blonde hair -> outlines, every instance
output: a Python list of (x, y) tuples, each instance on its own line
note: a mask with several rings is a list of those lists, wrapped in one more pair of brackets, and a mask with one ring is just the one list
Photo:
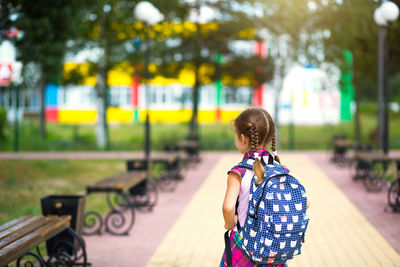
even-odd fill
[[(242, 134), (249, 138), (250, 147), (253, 152), (257, 152), (257, 147), (264, 147), (271, 143), (271, 148), (274, 153), (275, 154), (276, 148), (275, 125), (270, 114), (266, 110), (261, 108), (256, 107), (247, 109), (240, 114), (233, 122), (235, 130), (235, 133), (239, 136)], [(253, 170), (257, 177), (256, 184), (261, 184), (263, 180), (264, 174), (264, 169), (260, 161), (256, 158), (253, 166)], [(280, 162), (279, 156), (274, 155), (274, 159), (279, 162)]]

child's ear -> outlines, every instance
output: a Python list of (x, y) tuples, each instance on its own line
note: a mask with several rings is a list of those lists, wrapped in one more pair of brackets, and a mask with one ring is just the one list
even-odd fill
[(241, 142), (243, 142), (246, 146), (249, 142), (249, 138), (243, 134), (240, 134), (240, 138)]

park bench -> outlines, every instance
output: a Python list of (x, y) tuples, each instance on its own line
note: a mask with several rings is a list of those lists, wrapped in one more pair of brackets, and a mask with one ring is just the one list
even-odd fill
[(196, 140), (184, 140), (172, 145), (168, 145), (164, 147), (165, 152), (183, 151), (188, 156), (186, 157), (182, 157), (182, 162), (187, 163), (197, 163), (201, 161), (200, 157), (199, 148), (200, 146), (198, 141)]
[(200, 162), (200, 145), (198, 140), (184, 140), (177, 143), (179, 149), (182, 150), (186, 152), (189, 158), (189, 163), (196, 163)]
[[(368, 191), (374, 192), (381, 191), (385, 183), (384, 178), (387, 174), (388, 169), (387, 167), (392, 161), (395, 168), (400, 160), (400, 157), (395, 157), (387, 155), (380, 151), (376, 151), (362, 152), (359, 151), (355, 153), (355, 174), (353, 175), (353, 179), (363, 179), (365, 186)], [(397, 176), (397, 168), (393, 173)]]
[(354, 148), (358, 145), (355, 141), (349, 140), (343, 135), (337, 135), (333, 137), (333, 152), (332, 161), (342, 166), (346, 165), (349, 161), (348, 160), (347, 151), (350, 149)]
[[(182, 163), (184, 156), (182, 152), (176, 151), (170, 152), (162, 152), (152, 153), (150, 156), (150, 162), (147, 162), (145, 158), (140, 157), (132, 158), (126, 162), (128, 171), (137, 170), (147, 170), (147, 168), (151, 169), (154, 164), (160, 164), (164, 166), (165, 171), (163, 172), (155, 178), (155, 181), (160, 190), (165, 191), (173, 191), (176, 186), (176, 182), (183, 179), (181, 173)], [(137, 196), (139, 194), (132, 194)], [(138, 206), (142, 206), (139, 203)]]
[(393, 181), (390, 186), (388, 190), (388, 203), (391, 208), (393, 212), (400, 212), (400, 157), (391, 157), (394, 163), (392, 166), (393, 166)]
[[(363, 168), (365, 173), (368, 177), (365, 180), (369, 183), (368, 187), (369, 191), (378, 191), (382, 189), (385, 182), (383, 177), (389, 175), (390, 170), (393, 177), (393, 181), (390, 186), (388, 192), (388, 203), (392, 210), (398, 212), (400, 211), (400, 156), (394, 156), (385, 154), (382, 152), (358, 152), (355, 157), (360, 165), (356, 168)], [(388, 166), (391, 162), (392, 169), (389, 169)], [(378, 164), (381, 164), (380, 168), (376, 168)]]
[(354, 180), (358, 180), (359, 179), (363, 180), (364, 185), (366, 189), (370, 192), (378, 192), (382, 190), (384, 183), (380, 176), (374, 170), (374, 166), (378, 163), (382, 163), (385, 156), (382, 152), (378, 152), (368, 151), (370, 152), (356, 151), (354, 158), (354, 169), (355, 173), (352, 175)]
[(173, 180), (181, 179), (180, 169), (181, 153), (177, 152), (170, 153), (164, 152), (158, 152), (150, 155), (150, 162), (141, 156), (131, 159), (126, 162), (127, 172), (117, 173), (86, 187), (87, 196), (96, 193), (106, 193), (106, 199), (109, 207), (109, 211), (104, 217), (94, 210), (85, 212), (85, 224), (83, 233), (86, 235), (100, 234), (104, 225), (105, 231), (115, 235), (127, 235), (133, 226), (135, 215), (135, 208), (141, 210), (152, 210), (158, 199), (158, 194), (156, 186), (149, 180), (151, 167), (153, 163), (160, 163), (166, 165), (166, 173), (161, 175), (158, 183), (165, 187), (171, 185)]
[[(66, 266), (80, 265), (87, 266), (87, 262), (86, 251), (84, 242), (70, 226), (71, 216), (69, 215), (61, 216), (52, 215), (48, 216), (24, 216), (20, 217), (0, 226), (0, 266), (8, 266), (8, 264), (16, 260), (18, 266), (34, 266), (35, 261), (41, 266), (57, 266), (61, 265)], [(57, 235), (66, 231), (77, 241), (78, 246), (74, 245), (76, 242), (66, 243), (62, 240), (56, 240), (51, 248), (47, 247), (48, 255), (46, 259), (40, 254), (39, 245), (46, 241), (53, 239), (57, 239)], [(37, 254), (31, 251), (36, 248)]]
[(83, 234), (88, 235), (100, 234), (104, 225), (106, 231), (114, 235), (128, 235), (134, 223), (135, 213), (135, 206), (130, 196), (132, 189), (143, 184), (147, 179), (147, 171), (131, 171), (129, 172), (117, 173), (86, 187), (87, 196), (97, 193), (105, 193), (109, 211), (104, 217), (95, 211), (87, 211), (85, 214), (85, 220)]

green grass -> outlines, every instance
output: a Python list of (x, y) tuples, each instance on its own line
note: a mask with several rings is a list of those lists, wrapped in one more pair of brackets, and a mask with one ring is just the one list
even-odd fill
[[(28, 215), (35, 216), (41, 214), (41, 209), (40, 198), (50, 195), (84, 195), (86, 185), (93, 183), (111, 174), (125, 170), (125, 162), (121, 160), (14, 160), (8, 160), (6, 161), (0, 161), (0, 225), (18, 217)], [(94, 210), (104, 215), (108, 210), (105, 198), (105, 194), (93, 194), (86, 197), (85, 210)], [(39, 246), (42, 255), (46, 255), (45, 243)], [(11, 267), (15, 266), (15, 262), (9, 265)]]
[(397, 168), (396, 163), (392, 162), (390, 162), (386, 164), (380, 163), (374, 164), (372, 172), (376, 174), (375, 175), (391, 183), (392, 182), (398, 178), (397, 175)]
[[(7, 160), (5, 161), (0, 161), (0, 225), (15, 218), (25, 215), (37, 215), (41, 214), (40, 198), (50, 195), (86, 195), (86, 185), (92, 184), (112, 174), (125, 171), (125, 160)], [(94, 210), (104, 215), (109, 210), (105, 198), (105, 194), (91, 194), (86, 197), (85, 210)], [(152, 174), (153, 178), (159, 175), (163, 171), (163, 167), (159, 164), (155, 164), (154, 169)]]
[[(27, 120), (20, 124), (19, 133), (19, 151), (94, 151), (98, 150), (95, 143), (95, 130), (93, 125), (46, 124), (48, 135), (46, 139), (42, 139), (39, 134), (38, 121)], [(349, 122), (336, 125), (308, 126), (295, 126), (294, 131), (295, 150), (326, 150), (331, 148), (331, 142), (333, 134), (346, 134), (350, 139), (354, 139), (354, 122)], [(136, 151), (143, 150), (144, 130), (143, 124), (134, 123), (130, 124), (109, 125), (110, 150), (121, 151)], [(228, 124), (220, 123), (213, 124), (200, 124), (201, 150), (235, 150), (232, 132)], [(162, 150), (166, 144), (172, 144), (184, 139), (188, 134), (188, 124), (184, 123), (178, 124), (168, 124), (156, 123), (151, 126), (151, 150)], [(400, 127), (400, 114), (391, 114), (389, 130), (390, 134), (390, 149), (400, 149)], [(376, 126), (376, 115), (372, 112), (364, 112), (361, 119), (362, 142), (371, 142), (369, 135)], [(14, 129), (9, 124), (5, 132), (6, 136), (0, 143), (0, 151), (13, 151), (14, 141)], [(289, 127), (284, 125), (278, 128), (280, 148), (285, 150), (289, 148)]]
[[(124, 170), (125, 166), (125, 162), (120, 160), (53, 160), (49, 161), (41, 160), (30, 161), (26, 160), (0, 161), (0, 225), (10, 220), (23, 215), (41, 215), (40, 198), (49, 195), (84, 195), (86, 185), (93, 183), (108, 175)], [(104, 197), (91, 196), (87, 198), (87, 207), (97, 209), (103, 212), (105, 211), (105, 207)]]

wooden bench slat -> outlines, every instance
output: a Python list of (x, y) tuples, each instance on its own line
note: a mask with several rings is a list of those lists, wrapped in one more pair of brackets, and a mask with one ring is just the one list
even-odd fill
[(399, 156), (385, 155), (384, 153), (380, 151), (375, 151), (377, 152), (356, 152), (355, 155), (356, 158), (370, 163), (377, 162), (389, 162), (391, 161), (400, 162), (400, 158)]
[(188, 141), (190, 140), (186, 140), (178, 142), (178, 144), (177, 145), (184, 148), (186, 147), (195, 148), (199, 145), (198, 141), (192, 141), (194, 140)]
[(181, 157), (181, 153), (179, 152), (160, 152), (158, 153), (150, 156), (150, 160), (153, 162), (169, 162), (171, 163), (177, 160)]
[(33, 231), (47, 224), (57, 220), (56, 216), (49, 217), (47, 220), (46, 217), (41, 216), (40, 219), (25, 227), (21, 228), (17, 231), (0, 240), (0, 249), (19, 239), (24, 236)]
[[(174, 151), (172, 152), (160, 152), (154, 153), (154, 152), (150, 154), (150, 161), (153, 162), (173, 162), (180, 158), (184, 157), (184, 153), (183, 153), (180, 151)], [(132, 157), (129, 159), (135, 161), (139, 161), (146, 160), (142, 157), (144, 156), (138, 156), (134, 157)]]
[(145, 180), (147, 176), (146, 171), (132, 171), (134, 172), (119, 173), (115, 174), (104, 179), (94, 184), (87, 187), (88, 192), (92, 191), (109, 190), (113, 190), (122, 191), (127, 190)]
[(357, 143), (354, 141), (349, 140), (345, 139), (338, 139), (333, 141), (334, 145), (340, 147), (355, 147)]
[[(5, 265), (19, 258), (32, 249), (36, 247), (40, 244), (68, 228), (70, 225), (71, 215), (57, 217), (59, 216), (51, 216), (45, 217), (49, 222), (32, 232), (27, 235), (12, 243), (0, 250), (0, 266)], [(56, 217), (57, 219), (53, 221), (52, 217)]]
[(379, 161), (391, 161), (392, 159), (381, 152), (356, 152), (356, 158), (360, 159), (367, 162), (371, 163), (378, 160)]
[(28, 218), (30, 217), (27, 216), (23, 216), (18, 218), (17, 218), (0, 226), (0, 234), (3, 230), (4, 231), (13, 226), (27, 219)]
[(28, 226), (38, 221), (43, 220), (43, 216), (34, 216), (36, 217), (31, 217), (15, 225), (0, 233), (0, 241), (10, 235), (11, 235), (16, 232), (23, 228)]

